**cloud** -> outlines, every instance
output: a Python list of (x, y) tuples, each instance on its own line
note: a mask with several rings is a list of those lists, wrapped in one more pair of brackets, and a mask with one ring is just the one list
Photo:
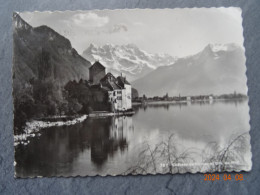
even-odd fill
[(110, 33), (125, 32), (129, 31), (128, 30), (127, 26), (123, 24), (115, 24), (110, 31)]
[(75, 14), (72, 18), (72, 22), (75, 22), (73, 23), (80, 26), (93, 27), (101, 27), (105, 25), (109, 22), (109, 18), (106, 16), (98, 16), (96, 13), (90, 12), (86, 13), (81, 13)]
[(142, 26), (145, 25), (141, 22), (134, 22), (133, 25), (138, 26)]

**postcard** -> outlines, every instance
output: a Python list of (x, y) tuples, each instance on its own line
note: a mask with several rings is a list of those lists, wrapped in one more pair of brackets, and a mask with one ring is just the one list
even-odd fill
[(249, 111), (247, 91), (246, 62), (243, 34), (241, 9), (236, 7), (220, 8), (133, 9), (73, 11), (17, 12), (13, 13), (13, 93), (14, 117), (15, 177), (20, 178), (64, 176), (62, 177), (83, 176), (131, 175), (222, 172), (241, 171), (250, 171), (252, 166), (251, 157)]

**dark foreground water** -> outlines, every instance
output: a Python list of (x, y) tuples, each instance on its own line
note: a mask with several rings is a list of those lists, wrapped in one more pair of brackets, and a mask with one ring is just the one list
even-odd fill
[[(83, 122), (72, 126), (54, 127), (40, 130), (41, 136), (29, 138), (31, 142), (27, 145), (19, 145), (15, 147), (16, 172), (16, 176), (20, 177), (37, 176), (74, 176), (79, 175), (83, 176), (90, 175), (111, 175), (132, 173), (134, 174), (178, 172), (197, 171), (206, 171), (243, 169), (246, 170), (250, 169), (251, 165), (250, 140), (248, 134), (250, 128), (249, 123), (249, 110), (247, 101), (219, 101), (217, 102), (205, 102), (173, 104), (159, 104), (143, 106), (134, 106), (135, 112), (134, 116), (129, 116), (98, 118), (89, 118)], [(239, 165), (216, 167), (199, 165), (195, 163), (210, 163), (223, 160), (228, 161), (236, 161)], [(194, 163), (186, 169), (178, 165), (182, 163)]]

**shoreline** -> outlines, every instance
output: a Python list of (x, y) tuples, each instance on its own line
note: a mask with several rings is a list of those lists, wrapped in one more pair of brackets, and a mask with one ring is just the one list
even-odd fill
[[(14, 146), (16, 146), (20, 144), (27, 145), (29, 142), (28, 138), (31, 137), (39, 136), (41, 135), (39, 131), (42, 129), (52, 127), (64, 126), (68, 126), (83, 122), (84, 121), (89, 117), (90, 118), (96, 118), (114, 116), (129, 116), (134, 114), (135, 112), (131, 110), (130, 111), (120, 112), (114, 112), (98, 111), (91, 113), (87, 115), (75, 116), (51, 116), (39, 119), (35, 119), (27, 122), (24, 128), (24, 133), (16, 135), (14, 135)], [(249, 99), (247, 98), (237, 98), (235, 99), (215, 99), (197, 100), (193, 100), (171, 101), (148, 101), (143, 103), (141, 102), (132, 102), (132, 106), (145, 105), (168, 104), (181, 104), (185, 103), (189, 104), (195, 102), (208, 102), (229, 101), (244, 101)], [(68, 120), (65, 119), (68, 118)]]
[[(88, 115), (82, 115), (82, 116), (74, 118), (74, 119), (66, 121), (54, 121), (52, 122), (48, 121), (34, 120), (26, 122), (26, 125), (24, 129), (24, 133), (16, 135), (14, 135), (14, 146), (16, 146), (19, 144), (27, 145), (29, 142), (28, 138), (31, 137), (40, 136), (40, 135), (39, 131), (42, 129), (57, 126), (68, 126), (83, 122), (83, 121), (87, 119)], [(53, 117), (51, 117), (49, 118), (56, 119), (60, 117), (55, 116)]]
[[(109, 112), (105, 112), (101, 111), (101, 112), (92, 113), (88, 115), (83, 115), (73, 118), (73, 116), (58, 116), (48, 117), (40, 119), (36, 119), (26, 122), (26, 126), (24, 128), (24, 133), (16, 135), (14, 135), (14, 146), (16, 146), (20, 144), (27, 145), (30, 141), (27, 139), (30, 137), (40, 136), (40, 130), (46, 128), (64, 126), (68, 126), (83, 122), (84, 121), (89, 117), (90, 118), (95, 118), (111, 116), (116, 116), (131, 115), (135, 113), (134, 111), (118, 112), (113, 112), (115, 113)], [(71, 118), (71, 119), (64, 121), (63, 119), (66, 118)], [(57, 121), (50, 121), (54, 119), (61, 119)], [(49, 119), (49, 121), (46, 120)]]
[(91, 118), (100, 117), (112, 116), (116, 116), (131, 115), (135, 113), (136, 112), (132, 111), (118, 112), (104, 112), (100, 111), (102, 112), (97, 112), (89, 114), (88, 116)]
[(185, 103), (202, 102), (209, 102), (226, 101), (240, 101), (238, 100), (244, 101), (248, 99), (249, 98), (241, 98), (229, 99), (225, 99), (221, 98), (223, 99), (213, 99), (197, 100), (189, 100), (173, 101), (175, 100), (171, 101), (154, 101), (138, 102), (132, 102), (132, 105), (153, 104), (172, 104)]

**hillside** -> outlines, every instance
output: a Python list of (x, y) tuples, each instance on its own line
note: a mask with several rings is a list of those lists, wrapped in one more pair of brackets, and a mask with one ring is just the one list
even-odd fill
[(47, 26), (41, 26), (34, 28), (24, 21), (16, 12), (13, 17), (13, 39), (14, 43), (13, 72), (14, 78), (13, 82), (14, 92), (16, 94), (25, 88), (28, 84), (30, 79), (47, 79), (51, 81), (56, 85), (62, 86), (70, 80), (88, 79), (88, 69), (91, 65), (90, 62), (81, 57), (74, 48), (72, 48), (70, 41)]
[(14, 13), (13, 18), (13, 87), (14, 109), (14, 127), (15, 133), (21, 133), (21, 130), (26, 121), (36, 118), (48, 116), (59, 115), (66, 113), (77, 105), (77, 103), (71, 104), (66, 100), (67, 96), (64, 92), (64, 87), (68, 81), (74, 80), (78, 81), (82, 79), (88, 80), (88, 69), (91, 65), (90, 62), (81, 57), (74, 48), (72, 48), (70, 41), (47, 26), (40, 26), (34, 28), (27, 23), (16, 13)]
[(228, 44), (224, 45), (216, 44), (209, 44), (204, 50), (195, 55), (179, 59), (173, 64), (169, 66), (162, 66), (143, 77), (133, 82), (133, 86), (138, 90), (140, 95), (145, 94), (149, 96), (165, 95), (167, 93), (172, 96), (179, 95), (187, 95), (214, 94), (219, 94), (228, 93), (236, 91), (242, 93), (247, 93), (246, 78), (245, 72), (246, 72), (244, 49), (234, 44)]

